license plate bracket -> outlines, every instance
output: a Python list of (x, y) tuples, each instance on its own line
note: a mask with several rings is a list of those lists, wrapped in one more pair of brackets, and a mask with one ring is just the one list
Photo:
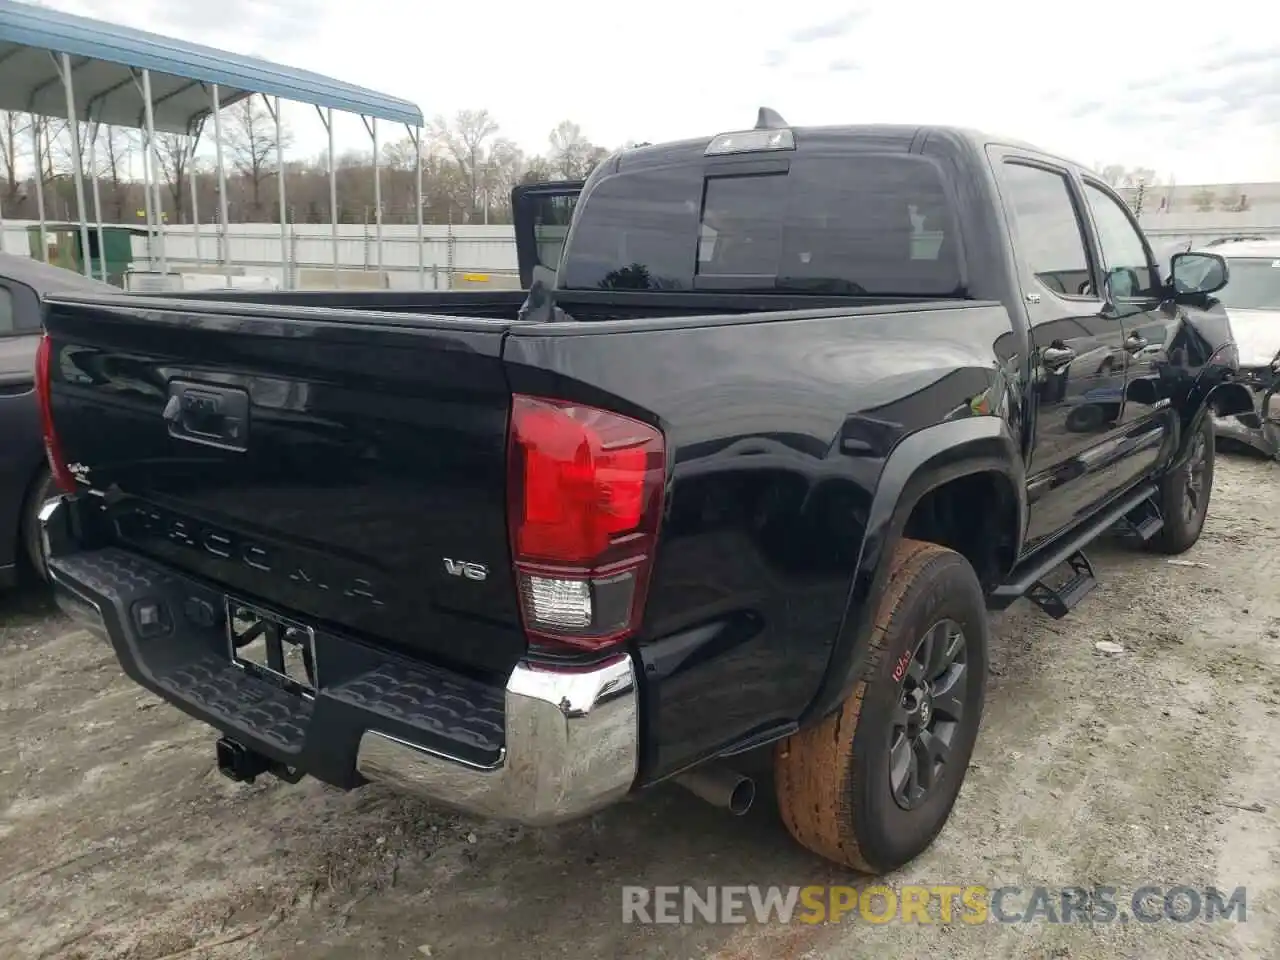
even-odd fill
[(236, 666), (308, 699), (314, 699), (318, 687), (318, 680), (314, 629), (306, 625), (235, 597), (228, 595), (225, 601), (228, 646), (232, 661)]

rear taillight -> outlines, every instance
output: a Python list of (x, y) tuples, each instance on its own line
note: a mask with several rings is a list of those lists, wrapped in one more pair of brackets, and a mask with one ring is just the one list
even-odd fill
[(660, 526), (665, 478), (665, 453), (662, 433), (648, 424), (589, 406), (518, 395), (513, 399), (508, 464), (509, 517), (511, 541), (524, 625), (533, 646), (597, 650), (633, 636), (640, 625)]
[(52, 477), (57, 485), (65, 492), (72, 493), (76, 488), (75, 480), (67, 466), (55, 428), (52, 414), (51, 383), (52, 346), (48, 334), (44, 334), (38, 344), (35, 367), (35, 384), (45, 451)]

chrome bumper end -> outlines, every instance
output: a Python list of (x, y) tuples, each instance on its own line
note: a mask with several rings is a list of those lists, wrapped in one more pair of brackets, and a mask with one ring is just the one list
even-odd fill
[[(56, 569), (49, 568), (49, 577), (55, 602), (59, 609), (77, 626), (85, 630), (103, 642), (110, 642), (104, 616), (97, 603), (86, 597), (60, 577)], [(70, 510), (66, 496), (60, 496), (46, 501), (38, 515), (45, 557), (52, 558), (67, 552), (70, 540), (69, 519)]]
[(569, 672), (519, 664), (511, 675), (505, 690), (506, 748), (500, 761), (489, 769), (462, 764), (455, 758), (441, 756), (415, 744), (369, 729), (360, 738), (356, 770), (368, 780), (482, 816), (540, 826), (574, 819), (596, 811), (629, 793), (638, 770), (638, 701), (635, 673), (630, 656), (624, 655), (588, 670)]

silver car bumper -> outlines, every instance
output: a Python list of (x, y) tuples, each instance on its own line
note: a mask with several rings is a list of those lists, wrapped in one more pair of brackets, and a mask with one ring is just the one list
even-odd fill
[[(341, 685), (315, 691), (314, 716), (330, 701), (339, 701), (340, 728), (319, 729), (299, 713), (300, 743), (292, 760), (302, 772), (322, 774), (335, 783), (381, 782), (396, 790), (483, 816), (542, 826), (581, 817), (624, 797), (632, 788), (639, 768), (639, 701), (632, 657), (622, 654), (585, 669), (552, 668), (527, 662), (517, 664), (505, 685), (502, 746), (491, 765), (482, 766), (416, 742), (411, 724), (401, 724), (397, 736), (386, 732), (384, 717), (396, 713), (346, 695)], [(74, 622), (110, 643), (126, 672), (170, 702), (198, 716), (200, 703), (180, 687), (156, 682), (145, 644), (138, 643), (126, 612), (137, 590), (154, 595), (183, 579), (178, 571), (158, 569), (144, 558), (114, 550), (115, 561), (103, 561), (103, 551), (79, 551), (72, 535), (69, 503), (60, 499), (49, 503), (40, 514), (56, 603)], [(223, 669), (222, 714), (206, 721), (237, 732), (250, 749), (265, 750), (264, 741), (254, 739), (250, 711), (234, 705), (256, 701), (251, 678)], [(466, 716), (474, 704), (455, 692), (431, 703), (432, 693), (421, 693), (417, 706), (448, 723), (451, 717)], [(177, 624), (164, 645), (170, 655), (185, 642)], [(397, 668), (388, 653), (387, 667)], [(418, 670), (416, 662), (402, 669)]]
[(360, 740), (356, 769), (367, 779), (487, 817), (541, 826), (580, 817), (622, 798), (632, 787), (638, 767), (638, 712), (636, 682), (631, 659), (627, 655), (582, 672), (550, 671), (521, 663), (510, 676), (505, 693), (506, 748), (500, 764), (489, 769), (460, 764), (456, 759), (436, 755), (420, 746), (374, 730), (365, 731)]
[(1254, 411), (1250, 413), (1222, 416), (1214, 414), (1213, 421), (1216, 437), (1232, 440), (1250, 447), (1270, 457), (1280, 457), (1280, 394), (1273, 394), (1263, 388), (1251, 388), (1254, 401)]

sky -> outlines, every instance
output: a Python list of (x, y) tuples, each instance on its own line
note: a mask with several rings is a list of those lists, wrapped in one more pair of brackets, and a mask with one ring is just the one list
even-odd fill
[[(1135, 0), (1075, 0), (1070, 4), (1035, 5), (996, 0), (806, 0), (794, 3), (663, 0), (602, 5), (598, 0), (483, 0), (455, 5), (393, 0), (41, 0), (47, 6), (301, 67), (413, 101), (428, 117), (487, 107), (507, 136), (529, 152), (545, 152), (548, 132), (561, 120), (573, 119), (593, 142), (612, 147), (631, 140), (652, 142), (750, 128), (759, 105), (768, 105), (794, 125), (882, 122), (958, 124), (1024, 140), (1086, 164), (1151, 168), (1166, 183), (1228, 183), (1280, 180), (1280, 34), (1258, 0), (1139, 2)], [(325, 133), (313, 108), (291, 105), (284, 111), (296, 141), (291, 155), (313, 156), (325, 149)], [(338, 149), (369, 149), (359, 118), (343, 117), (337, 127)]]

